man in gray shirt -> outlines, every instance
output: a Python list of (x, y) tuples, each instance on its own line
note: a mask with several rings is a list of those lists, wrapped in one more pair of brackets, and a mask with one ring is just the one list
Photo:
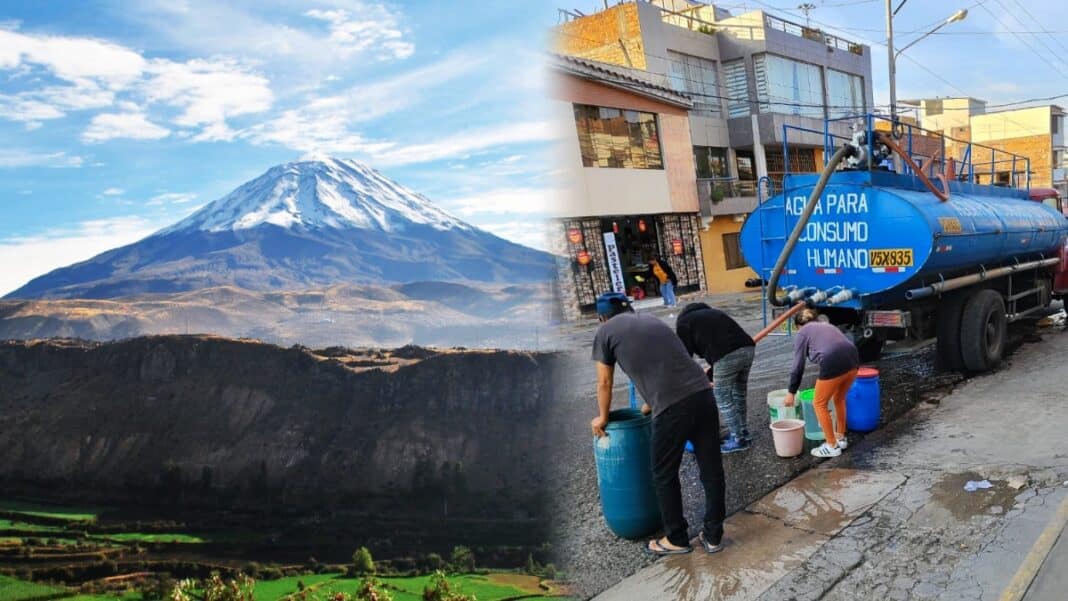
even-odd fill
[(624, 294), (606, 293), (597, 298), (597, 311), (602, 323), (595, 336), (592, 357), (597, 362), (599, 415), (590, 422), (595, 437), (604, 436), (612, 401), (615, 368), (616, 362), (630, 378), (646, 402), (642, 410), (653, 415), (651, 449), (654, 480), (666, 536), (648, 543), (646, 550), (655, 555), (681, 554), (692, 551), (682, 504), (679, 469), (687, 440), (692, 442), (705, 494), (706, 509), (703, 528), (698, 538), (706, 551), (712, 553), (720, 551), (725, 513), (725, 485), (719, 442), (719, 419), (714, 397), (706, 375), (692, 360), (678, 336), (661, 320), (653, 316), (635, 314)]

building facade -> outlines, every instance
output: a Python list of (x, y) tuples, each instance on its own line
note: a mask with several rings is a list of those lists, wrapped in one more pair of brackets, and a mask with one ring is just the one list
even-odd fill
[[(743, 222), (758, 202), (757, 182), (767, 176), (772, 192), (779, 191), (788, 162), (790, 172), (815, 171), (822, 167), (823, 135), (824, 119), (844, 118), (833, 129), (842, 136), (849, 136), (849, 116), (867, 113), (872, 105), (870, 48), (757, 11), (735, 15), (716, 6), (685, 0), (623, 1), (591, 15), (562, 12), (564, 22), (554, 30), (557, 53), (601, 61), (658, 75), (667, 87), (690, 97), (689, 121), (704, 253), (704, 264), (710, 292), (743, 291), (745, 281), (755, 275), (745, 264), (736, 241)], [(786, 135), (783, 126), (795, 128)], [(784, 154), (784, 141), (790, 142)]]
[(555, 155), (563, 191), (549, 237), (552, 248), (559, 257), (558, 292), (565, 317), (572, 318), (593, 311), (597, 295), (614, 289), (637, 299), (659, 295), (659, 287), (647, 263), (652, 257), (665, 259), (678, 277), (678, 293), (706, 289), (700, 240), (700, 218), (688, 118), (691, 101), (646, 72), (568, 56), (552, 58), (552, 113), (561, 138)]
[[(1056, 105), (1044, 105), (1004, 110), (988, 110), (986, 101), (972, 98), (935, 98), (906, 101), (916, 107), (921, 127), (966, 142), (971, 142), (1030, 159), (1030, 183), (1033, 188), (1056, 188), (1063, 197), (1068, 196), (1068, 157), (1065, 152), (1064, 109)], [(1026, 185), (1027, 165), (1014, 165), (1000, 153), (991, 153), (992, 160), (980, 155), (974, 150), (975, 176), (978, 183), (1007, 185), (1015, 177), (1019, 186)]]

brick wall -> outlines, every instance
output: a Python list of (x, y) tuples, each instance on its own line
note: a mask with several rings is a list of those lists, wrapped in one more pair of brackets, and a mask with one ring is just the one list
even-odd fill
[[(1032, 175), (1031, 182), (1031, 187), (1052, 187), (1052, 136), (1047, 134), (1006, 139), (982, 141), (983, 145), (1029, 158)], [(989, 150), (973, 147), (973, 163), (990, 163)], [(997, 159), (999, 163), (995, 171), (1010, 171), (1012, 167), (1011, 161), (999, 162), (1011, 158), (998, 152)], [(983, 183), (989, 183), (989, 165), (977, 167), (976, 172), (986, 174), (979, 180)], [(1026, 168), (1026, 163), (1016, 165), (1017, 172), (1024, 172)]]
[(554, 28), (552, 46), (557, 53), (585, 58), (645, 70), (647, 67), (638, 14), (638, 7), (635, 2), (624, 4), (562, 24)]

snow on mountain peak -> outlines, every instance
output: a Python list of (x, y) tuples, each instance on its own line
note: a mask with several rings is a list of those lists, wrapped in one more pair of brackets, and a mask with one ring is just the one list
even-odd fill
[(429, 226), (439, 230), (458, 229), (472, 229), (470, 225), (439, 208), (423, 196), (400, 185), (361, 162), (316, 154), (303, 156), (298, 160), (273, 167), (260, 176), (242, 185), (226, 196), (210, 203), (189, 217), (160, 232), (165, 233), (193, 229), (213, 232), (248, 229), (267, 224), (288, 228), (372, 229), (387, 232), (401, 231), (412, 224)]

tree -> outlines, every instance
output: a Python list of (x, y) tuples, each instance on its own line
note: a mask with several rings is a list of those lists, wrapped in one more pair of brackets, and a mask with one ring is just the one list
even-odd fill
[(254, 589), (255, 581), (242, 573), (232, 580), (224, 581), (217, 573), (213, 573), (209, 579), (203, 583), (202, 592), (197, 594), (197, 581), (190, 579), (182, 580), (175, 587), (170, 596), (171, 601), (254, 601)]
[(353, 574), (358, 575), (373, 575), (376, 571), (372, 555), (366, 547), (360, 547), (352, 556), (353, 565), (352, 570)]
[(431, 582), (424, 589), (422, 597), (423, 601), (477, 601), (474, 596), (457, 593), (452, 593), (450, 585), (444, 573), (440, 571), (436, 571), (432, 577)]
[(375, 577), (368, 577), (363, 581), (356, 594), (355, 599), (358, 601), (393, 601), (393, 597)]
[(455, 546), (452, 552), (450, 563), (452, 571), (460, 573), (466, 573), (473, 572), (475, 568), (475, 557), (471, 549), (465, 546)]
[(425, 564), (429, 569), (431, 571), (437, 571), (443, 569), (445, 566), (445, 562), (439, 553), (431, 553), (426, 556)]

